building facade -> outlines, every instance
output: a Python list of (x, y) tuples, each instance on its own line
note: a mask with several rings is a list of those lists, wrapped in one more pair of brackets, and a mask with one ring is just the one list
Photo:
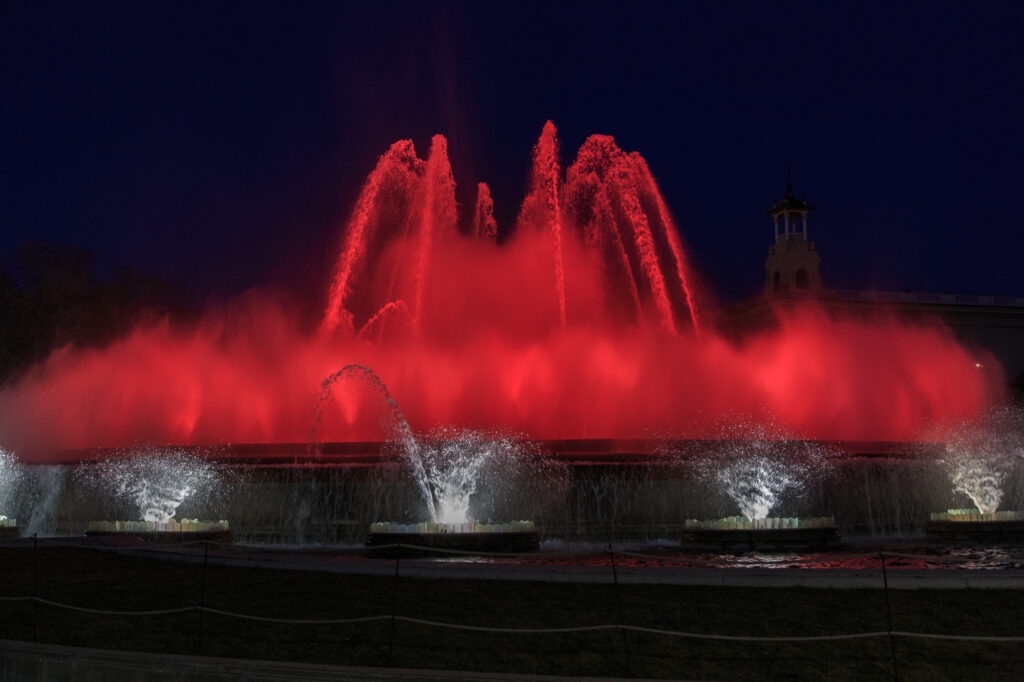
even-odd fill
[(1024, 297), (859, 290), (828, 289), (823, 286), (820, 271), (821, 260), (813, 242), (808, 238), (808, 214), (815, 208), (805, 197), (797, 198), (789, 181), (783, 200), (773, 202), (767, 213), (773, 219), (775, 242), (771, 244), (765, 261), (766, 281), (761, 294), (727, 306), (722, 310), (718, 320), (720, 330), (729, 337), (737, 340), (777, 324), (777, 313), (813, 304), (832, 314), (863, 319), (885, 315), (917, 324), (942, 324), (949, 328), (966, 348), (976, 350), (979, 363), (986, 361), (990, 353), (1002, 366), (1011, 393), (1017, 401), (1024, 399)]

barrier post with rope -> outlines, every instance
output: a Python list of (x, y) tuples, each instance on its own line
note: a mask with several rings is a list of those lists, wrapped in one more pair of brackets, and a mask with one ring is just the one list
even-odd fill
[(203, 541), (203, 547), (204, 553), (201, 574), (200, 601), (198, 611), (198, 620), (196, 650), (199, 655), (202, 655), (203, 647), (204, 623), (204, 613), (206, 609), (205, 600), (207, 576), (209, 543)]
[(395, 569), (393, 583), (393, 593), (391, 613), (388, 652), (388, 662), (393, 663), (393, 654), (396, 629), (396, 618), (399, 584), (399, 578), (401, 551), (402, 544), (398, 542), (395, 546), (396, 557), (395, 560)]
[(630, 651), (627, 631), (621, 626), (625, 625), (624, 613), (617, 574), (617, 570), (614, 551), (611, 543), (609, 543), (608, 548), (613, 577), (613, 587), (616, 599), (618, 616), (617, 621), (617, 627), (622, 637), (625, 656), (627, 674), (632, 677), (632, 667)]
[(893, 675), (894, 682), (899, 682), (899, 678), (896, 649), (893, 623), (887, 577), (887, 570), (884, 552), (880, 547), (879, 554), (879, 558), (881, 563), (883, 578), (883, 591), (885, 600), (887, 617)]
[(32, 623), (33, 641), (38, 642), (38, 581), (38, 538), (37, 533), (33, 533), (32, 572)]

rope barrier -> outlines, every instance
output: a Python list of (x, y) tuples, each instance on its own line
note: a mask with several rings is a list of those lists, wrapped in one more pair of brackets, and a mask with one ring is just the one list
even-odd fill
[(322, 625), (336, 625), (378, 621), (391, 619), (391, 615), (379, 615), (345, 619), (286, 619), (266, 617), (237, 613), (206, 607), (193, 607), (194, 609), (229, 617), (255, 621), (291, 624)]
[(913, 638), (972, 641), (1024, 642), (1024, 636), (993, 636), (951, 635), (897, 631), (882, 631), (833, 635), (808, 636), (771, 637), (712, 635), (663, 630), (638, 626), (625, 625), (621, 628), (645, 633), (692, 638), (734, 641), (763, 642), (796, 642), (844, 640), (894, 636)]
[(141, 611), (121, 611), (93, 609), (66, 604), (59, 602), (52, 601), (38, 597), (28, 597), (38, 603), (45, 604), (54, 607), (81, 612), (115, 616), (142, 616), (165, 615), (195, 611), (197, 607), (182, 607), (170, 609)]
[(620, 626), (612, 624), (558, 628), (503, 628), (483, 626), (474, 626), (441, 622), (396, 615), (395, 620), (428, 626), (459, 630), (509, 634), (550, 634), (607, 630), (620, 628)]
[(470, 625), (436, 621), (405, 616), (386, 614), (344, 619), (293, 619), (266, 617), (239, 613), (206, 607), (194, 606), (158, 610), (136, 611), (120, 611), (86, 608), (35, 597), (0, 597), (2, 601), (35, 601), (52, 607), (110, 616), (150, 616), (202, 611), (227, 617), (271, 623), (315, 625), (339, 625), (392, 620), (438, 628), (505, 634), (556, 634), (615, 630), (619, 629), (649, 634), (685, 638), (725, 641), (764, 642), (802, 642), (864, 639), (890, 636), (940, 640), (990, 642), (1024, 642), (1024, 636), (954, 635), (900, 631), (879, 631), (830, 635), (790, 636), (742, 636), (687, 632), (623, 624), (603, 624), (587, 626), (548, 628), (516, 628)]
[(891, 634), (895, 636), (930, 639), (966, 641), (988, 641), (1011, 642), (1024, 642), (1024, 636), (980, 636), (958, 635), (950, 635), (926, 633), (919, 633), (900, 631), (893, 631)]
[(623, 625), (622, 628), (643, 633), (689, 638), (728, 641), (763, 642), (792, 642), (825, 641), (860, 639), (889, 636), (889, 631), (883, 631), (834, 635), (806, 636), (772, 637), (717, 635), (710, 634), (682, 632), (637, 626)]

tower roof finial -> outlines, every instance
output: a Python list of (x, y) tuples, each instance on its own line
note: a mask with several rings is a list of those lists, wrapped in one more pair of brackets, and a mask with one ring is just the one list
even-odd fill
[(787, 212), (801, 212), (805, 213), (816, 208), (808, 202), (805, 193), (802, 200), (798, 198), (793, 192), (792, 179), (792, 166), (791, 162), (787, 162), (786, 166), (787, 174), (787, 186), (785, 194), (781, 200), (775, 200), (773, 197), (772, 207), (766, 212), (770, 215), (777, 216)]

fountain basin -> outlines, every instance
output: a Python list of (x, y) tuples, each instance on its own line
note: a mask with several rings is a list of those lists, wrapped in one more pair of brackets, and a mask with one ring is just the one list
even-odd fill
[(717, 520), (685, 520), (680, 546), (685, 550), (730, 552), (751, 551), (803, 550), (826, 548), (837, 545), (841, 537), (833, 517), (797, 518), (772, 518), (752, 520), (741, 517), (729, 517)]
[(0, 539), (15, 538), (20, 537), (20, 529), (18, 528), (16, 519), (12, 519), (5, 516), (0, 515)]
[(404, 524), (381, 522), (371, 524), (365, 543), (369, 553), (374, 556), (396, 557), (442, 555), (448, 551), (472, 553), (517, 553), (534, 551), (539, 548), (540, 536), (532, 522), (520, 521), (506, 524), (486, 524), (471, 522), (459, 524), (446, 524), (426, 522), (411, 524)]
[(1017, 542), (1024, 541), (1024, 511), (999, 511), (988, 514), (982, 514), (976, 509), (952, 509), (942, 513), (932, 513), (926, 527), (927, 536), (946, 541), (984, 541), (997, 543), (1004, 542)]
[(109, 538), (116, 537), (136, 537), (147, 543), (160, 544), (178, 544), (203, 541), (212, 542), (231, 543), (233, 537), (227, 521), (206, 522), (184, 519), (179, 523), (172, 519), (165, 523), (141, 521), (93, 521), (88, 524), (85, 535), (89, 537)]

